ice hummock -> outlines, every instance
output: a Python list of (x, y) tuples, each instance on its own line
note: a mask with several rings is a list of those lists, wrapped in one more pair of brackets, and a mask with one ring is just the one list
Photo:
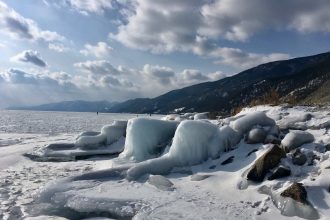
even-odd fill
[(166, 147), (170, 142), (174, 135), (178, 122), (174, 121), (167, 121), (154, 119), (142, 118), (137, 118), (129, 120), (127, 127), (127, 133), (124, 151), (120, 155), (120, 157), (134, 160), (141, 161), (155, 157), (160, 156)]

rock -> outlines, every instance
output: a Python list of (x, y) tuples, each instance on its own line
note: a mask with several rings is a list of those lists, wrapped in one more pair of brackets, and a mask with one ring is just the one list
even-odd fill
[(268, 180), (272, 180), (281, 178), (286, 177), (291, 175), (291, 170), (288, 168), (283, 166), (279, 166), (272, 174), (273, 175), (269, 176)]
[(246, 143), (251, 144), (263, 143), (264, 142), (267, 135), (267, 132), (262, 128), (255, 128), (251, 130), (250, 130), (246, 138)]
[(247, 179), (250, 180), (257, 182), (262, 182), (265, 176), (270, 169), (272, 169), (277, 166), (280, 162), (282, 158), (286, 157), (286, 153), (279, 146), (275, 145), (255, 161), (254, 165), (252, 166), (247, 175)]
[(233, 162), (234, 156), (231, 156), (225, 160), (221, 163), (221, 165), (225, 165)]
[(269, 134), (270, 135), (267, 135), (263, 143), (266, 144), (274, 144), (279, 145), (281, 144), (281, 140), (273, 135)]
[(328, 145), (325, 145), (325, 151), (330, 151), (330, 144), (326, 144)]
[(163, 176), (159, 175), (150, 175), (148, 181), (149, 184), (153, 185), (159, 189), (166, 191), (171, 191), (175, 188), (173, 188), (173, 183), (169, 180)]
[(314, 141), (314, 136), (308, 132), (295, 130), (296, 131), (290, 131), (284, 138), (281, 142), (281, 143), (285, 149), (286, 148), (290, 151), (297, 148), (306, 143), (309, 143)]
[(280, 133), (280, 128), (276, 125), (270, 128), (272, 129), (269, 129), (268, 134), (269, 135), (271, 135), (275, 137), (278, 137)]
[(283, 197), (289, 197), (296, 201), (304, 204), (308, 204), (307, 197), (307, 192), (305, 188), (302, 183), (300, 183), (294, 182), (294, 183), (280, 194)]
[(212, 175), (205, 175), (195, 174), (190, 177), (191, 181), (201, 181), (210, 177)]
[(298, 149), (296, 149), (292, 156), (292, 163), (296, 165), (302, 166), (303, 165), (307, 162), (307, 156)]

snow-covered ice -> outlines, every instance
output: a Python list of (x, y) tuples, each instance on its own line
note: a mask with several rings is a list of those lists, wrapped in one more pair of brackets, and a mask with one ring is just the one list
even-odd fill
[[(102, 119), (105, 123), (100, 123), (96, 115), (88, 115), (93, 119), (88, 126), (84, 124), (86, 113), (73, 113), (68, 116), (76, 119), (77, 126), (70, 120), (62, 120), (62, 130), (58, 128), (48, 129), (40, 122), (42, 128), (32, 128), (28, 131), (6, 122), (2, 123), (9, 128), (1, 127), (0, 140), (2, 144), (0, 155), (0, 218), (7, 219), (50, 219), (58, 217), (64, 219), (83, 219), (94, 218), (115, 219), (122, 218), (147, 219), (287, 219), (286, 215), (295, 220), (308, 217), (326, 219), (330, 216), (329, 170), (330, 118), (329, 109), (309, 108), (310, 107), (257, 106), (252, 108), (247, 108), (234, 117), (215, 120), (193, 120), (193, 114), (165, 117), (161, 120), (140, 118), (134, 119), (137, 115), (109, 116), (108, 120)], [(268, 139), (272, 138), (281, 140), (298, 131), (307, 133), (314, 138), (301, 142), (297, 148), (309, 158), (305, 165), (299, 166), (292, 163), (293, 151), (279, 163), (292, 171), (290, 176), (272, 180), (265, 179), (262, 183), (249, 182), (243, 190), (238, 187), (245, 175), (256, 159), (263, 155), (272, 145)], [(57, 162), (36, 162), (22, 156), (25, 153), (39, 152), (48, 145), (48, 153), (75, 155), (75, 151), (87, 151), (89, 155), (97, 154), (102, 149), (114, 149), (120, 145), (125, 148), (121, 156), (94, 157), (77, 161)], [(283, 199), (277, 196), (293, 182), (300, 182), (305, 186), (312, 209), (307, 208), (289, 198)], [(262, 129), (267, 134), (264, 142), (256, 141), (252, 144), (245, 143), (249, 136), (253, 139), (256, 132), (249, 132)], [(30, 112), (28, 117), (17, 116), (22, 120), (27, 119), (21, 125), (28, 124), (29, 117), (35, 120), (46, 115)], [(74, 145), (84, 139), (83, 137), (91, 138), (82, 145)], [(66, 113), (60, 113), (55, 119), (65, 119)], [(0, 121), (6, 121), (9, 117), (0, 115)], [(122, 129), (128, 120), (127, 130)], [(260, 193), (260, 188), (269, 189)], [(65, 130), (72, 127), (72, 133)], [(10, 112), (11, 117), (15, 116)]]

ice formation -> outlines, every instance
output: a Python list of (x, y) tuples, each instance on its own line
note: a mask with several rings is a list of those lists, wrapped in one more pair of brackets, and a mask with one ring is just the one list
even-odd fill
[(319, 219), (319, 215), (317, 211), (310, 203), (306, 204), (296, 201), (291, 198), (287, 197), (284, 197), (280, 195), (281, 193), (274, 190), (270, 187), (266, 186), (262, 186), (259, 190), (260, 193), (266, 194), (270, 196), (275, 206), (280, 210), (282, 215), (293, 217), (291, 216), (296, 216), (307, 219)]
[(124, 151), (120, 155), (120, 157), (125, 158), (132, 159), (137, 161), (141, 161), (158, 156), (162, 153), (168, 143), (170, 142), (174, 135), (178, 122), (143, 118), (137, 118), (129, 120), (127, 128), (127, 133)]
[(81, 134), (77, 140), (76, 141), (75, 145), (80, 148), (86, 148), (90, 149), (92, 148), (96, 148), (102, 145), (109, 145), (119, 140), (119, 138), (125, 135), (125, 133), (127, 125), (127, 121), (115, 121), (110, 125), (104, 126), (101, 130), (100, 134), (90, 132)]
[[(229, 126), (223, 126), (220, 128), (217, 126), (208, 122), (202, 121), (185, 121), (181, 122), (176, 130), (169, 152), (161, 157), (145, 161), (134, 166), (127, 171), (127, 179), (136, 179), (145, 174), (167, 174), (175, 167), (189, 166), (198, 164), (210, 158), (215, 159), (219, 157), (225, 150), (230, 149), (239, 143), (242, 138), (244, 133), (256, 125), (272, 126), (276, 123), (272, 119), (268, 118), (263, 112), (257, 112), (248, 114), (235, 121), (232, 125), (236, 130)], [(130, 148), (134, 148), (140, 149), (138, 144), (137, 144), (141, 135), (136, 135), (137, 139), (134, 143), (132, 140)], [(128, 136), (134, 132), (132, 126), (127, 135)], [(140, 122), (144, 124), (144, 120)], [(140, 158), (144, 158), (142, 154)], [(140, 150), (138, 153), (142, 153)]]

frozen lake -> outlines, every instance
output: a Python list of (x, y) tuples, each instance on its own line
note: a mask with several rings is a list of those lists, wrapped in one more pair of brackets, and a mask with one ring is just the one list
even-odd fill
[[(126, 120), (137, 117), (138, 114), (127, 114), (105, 113), (99, 113), (99, 114), (88, 112), (57, 112), (35, 111), (27, 111), (5, 110), (0, 110), (0, 133), (29, 133), (48, 134), (52, 135), (64, 133), (70, 134), (74, 133), (78, 133), (89, 130), (99, 131), (105, 124), (111, 124), (115, 120)], [(163, 117), (160, 115), (153, 115), (152, 118), (158, 118)], [(140, 117), (151, 117), (148, 115), (138, 115)]]

